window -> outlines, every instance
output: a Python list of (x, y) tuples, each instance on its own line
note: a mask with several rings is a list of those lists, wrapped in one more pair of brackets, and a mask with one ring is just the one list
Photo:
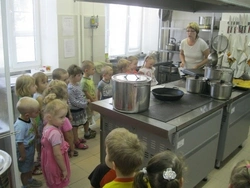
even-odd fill
[(9, 11), (7, 14), (8, 24), (9, 22), (8, 29), (8, 36), (10, 59), (10, 66), (11, 70), (16, 69), (25, 69), (35, 67), (40, 65), (39, 38), (39, 33), (38, 20), (39, 22), (38, 0), (10, 0), (8, 6), (9, 4)]
[(142, 24), (142, 15), (143, 11), (142, 7), (129, 6), (121, 5), (115, 5), (109, 4), (111, 5), (107, 5), (107, 10), (106, 8), (107, 13), (106, 20), (107, 25), (106, 30), (106, 50), (109, 54), (109, 56), (127, 56), (136, 54), (140, 53), (141, 49), (141, 40), (142, 36), (141, 32)]

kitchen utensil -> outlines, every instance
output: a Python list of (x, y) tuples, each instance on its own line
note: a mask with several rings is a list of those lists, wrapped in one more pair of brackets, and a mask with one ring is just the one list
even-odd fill
[(210, 29), (211, 28), (212, 18), (213, 17), (201, 16), (199, 18), (199, 25), (204, 27), (201, 27), (205, 29)]
[(242, 33), (242, 31), (243, 19), (240, 13), (239, 18), (239, 33)]
[(172, 101), (179, 100), (184, 94), (184, 92), (178, 89), (172, 88), (157, 88), (152, 90), (152, 93), (156, 99), (166, 101)]
[(227, 33), (230, 33), (231, 28), (232, 24), (231, 21), (231, 17), (230, 15), (229, 19), (227, 31)]
[(221, 71), (216, 69), (215, 67), (207, 66), (203, 68), (205, 69), (204, 75), (204, 78), (207, 80), (220, 80), (221, 78)]
[(112, 76), (113, 96), (113, 108), (118, 111), (128, 113), (135, 113), (144, 111), (148, 109), (150, 100), (150, 98), (151, 78), (147, 76), (143, 75), (128, 74), (120, 73), (122, 74), (117, 74)]
[(243, 33), (246, 33), (247, 21), (247, 15), (245, 13), (243, 16)]
[(186, 77), (186, 83), (185, 87), (187, 91), (187, 92), (194, 93), (202, 93), (204, 91), (206, 82), (205, 81), (203, 78), (204, 77), (200, 77), (197, 76), (193, 77)]
[(176, 47), (175, 51), (180, 51), (180, 49), (181, 41), (180, 41), (176, 43)]
[(221, 72), (220, 76), (221, 74), (220, 80), (224, 81), (225, 82), (232, 82), (233, 78), (234, 72), (231, 68), (226, 67), (223, 67), (216, 69)]
[(236, 17), (234, 17), (234, 33), (236, 33), (237, 27), (238, 18)]
[(218, 52), (219, 53), (223, 52), (227, 49), (228, 45), (228, 40), (226, 36), (222, 34), (220, 35), (215, 36), (212, 40), (212, 48)]
[(175, 51), (176, 47), (176, 39), (172, 37), (171, 39), (170, 37), (170, 41), (171, 41), (167, 46), (167, 50), (171, 51)]
[(211, 53), (210, 53), (207, 58), (208, 58), (208, 64), (213, 67), (215, 67), (217, 64), (218, 59), (218, 55), (216, 51), (215, 51)]
[(226, 100), (230, 98), (231, 97), (232, 89), (233, 85), (230, 83), (225, 83), (221, 81), (213, 81), (215, 82), (210, 82), (210, 96), (216, 99)]
[(162, 66), (164, 65), (160, 66), (159, 67), (159, 72), (164, 73), (177, 73), (178, 71), (178, 67), (176, 67), (176, 66), (172, 64), (173, 65), (167, 66)]

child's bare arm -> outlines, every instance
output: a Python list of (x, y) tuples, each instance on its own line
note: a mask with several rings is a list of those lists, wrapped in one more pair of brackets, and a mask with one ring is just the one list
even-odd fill
[(69, 146), (70, 152), (70, 157), (73, 157), (75, 147), (73, 141), (73, 134), (72, 130), (70, 130), (66, 132), (63, 132), (65, 140), (68, 142), (70, 147)]
[(68, 174), (67, 170), (63, 157), (61, 152), (60, 145), (60, 144), (53, 146), (53, 153), (56, 161), (62, 172), (62, 176), (64, 180), (67, 176), (67, 172)]
[(84, 91), (87, 99), (91, 99), (89, 100), (92, 102), (96, 101), (96, 97), (92, 97), (88, 91)]
[(101, 91), (99, 90), (97, 90), (97, 100), (100, 100), (101, 96)]
[(18, 142), (18, 149), (20, 154), (20, 158), (17, 160), (21, 161), (24, 161), (26, 157), (25, 147), (23, 143), (24, 142)]

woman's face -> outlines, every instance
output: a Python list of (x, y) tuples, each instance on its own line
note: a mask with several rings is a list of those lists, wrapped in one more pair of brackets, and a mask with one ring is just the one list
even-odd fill
[(197, 35), (196, 31), (195, 30), (191, 28), (187, 28), (187, 30), (186, 30), (188, 38), (195, 39), (196, 39)]

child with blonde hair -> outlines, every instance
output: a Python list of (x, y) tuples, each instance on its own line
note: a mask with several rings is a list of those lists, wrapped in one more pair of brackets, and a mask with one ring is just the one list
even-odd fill
[(155, 56), (153, 55), (149, 55), (145, 57), (143, 66), (139, 69), (138, 74), (141, 74), (151, 77), (152, 81), (151, 79), (151, 86), (157, 85), (158, 83), (158, 82), (155, 77), (155, 67), (153, 67), (156, 62)]
[(64, 139), (63, 135), (60, 128), (64, 123), (68, 110), (68, 106), (66, 102), (56, 98), (56, 94), (49, 94), (43, 100), (45, 105), (43, 111), (44, 120), (47, 122), (43, 130), (43, 134), (41, 142), (42, 144), (42, 158), (41, 162), (43, 173), (46, 183), (49, 188), (60, 188), (68, 186), (70, 178), (70, 166), (68, 154), (69, 145)]
[(89, 126), (85, 109), (87, 108), (88, 101), (85, 97), (83, 93), (79, 84), (82, 78), (82, 70), (79, 66), (75, 65), (71, 65), (68, 69), (69, 77), (68, 92), (69, 96), (69, 100), (70, 110), (73, 118), (72, 122), (74, 139), (75, 147), (79, 149), (86, 149), (89, 147), (85, 144), (81, 142), (78, 136), (78, 127), (83, 125), (84, 127), (84, 138), (88, 139), (95, 138), (96, 134), (94, 132), (90, 132), (89, 130)]
[(137, 74), (138, 73), (136, 69), (137, 67), (138, 62), (138, 58), (135, 56), (129, 56), (127, 60), (129, 61), (129, 71), (128, 69), (127, 73), (132, 74)]
[(185, 169), (184, 161), (174, 153), (172, 151), (166, 150), (155, 155), (151, 158), (146, 167), (144, 167), (141, 171), (136, 174), (134, 179), (133, 188), (181, 188), (183, 185), (183, 172)]
[[(49, 84), (47, 89), (43, 92), (43, 98), (44, 98), (50, 94), (55, 94), (56, 98), (67, 102), (68, 100), (67, 84), (64, 82), (60, 80), (52, 80)], [(73, 139), (73, 135), (72, 126), (69, 119), (66, 117), (64, 122), (62, 126), (60, 128), (64, 136), (64, 138), (69, 144), (69, 149), (68, 153), (70, 157), (77, 156), (78, 156), (78, 152), (75, 149), (75, 147)], [(69, 109), (68, 110), (69, 112)]]
[[(37, 90), (35, 94), (34, 92), (33, 98), (37, 100), (39, 102), (40, 106), (40, 111), (41, 109), (43, 104), (42, 101), (42, 95), (43, 91), (47, 88), (48, 83), (48, 79), (47, 75), (42, 72), (39, 72), (35, 73), (31, 76), (35, 79), (35, 83), (37, 87)], [(36, 141), (37, 159), (37, 160), (35, 163), (35, 167), (33, 173), (34, 175), (38, 175), (42, 173), (42, 171), (40, 167), (41, 157), (41, 139), (43, 126), (43, 122), (41, 117), (41, 113), (34, 119), (35, 121), (36, 126), (37, 124), (38, 135)]]
[(14, 125), (16, 146), (17, 150), (17, 157), (18, 167), (21, 174), (20, 173), (22, 184), (22, 188), (35, 187), (33, 186), (38, 187), (42, 186), (42, 182), (38, 180), (32, 178), (33, 165), (34, 165), (35, 146), (34, 141), (35, 143), (35, 130), (34, 126), (31, 121), (31, 118), (36, 118), (39, 114), (40, 105), (39, 105), (38, 101), (30, 97), (21, 97), (17, 103), (16, 107), (20, 114)]
[(33, 97), (33, 94), (36, 92), (37, 88), (36, 83), (35, 85), (35, 80), (32, 76), (28, 75), (22, 75), (18, 77), (16, 81), (15, 88), (15, 92), (18, 97), (25, 97), (23, 96)]
[(104, 66), (101, 70), (102, 78), (101, 82), (100, 80), (97, 87), (97, 94), (98, 100), (102, 100), (104, 99), (111, 98), (113, 94), (112, 95), (113, 90), (112, 92), (112, 87), (111, 78), (113, 74), (113, 70), (112, 67), (108, 66)]
[(67, 84), (68, 84), (68, 80), (69, 76), (67, 70), (66, 70), (62, 68), (57, 68), (53, 70), (52, 75), (52, 79), (55, 80), (59, 80), (63, 81)]
[(105, 140), (106, 149), (106, 153), (105, 162), (109, 168), (116, 170), (116, 178), (112, 181), (104, 186), (104, 188), (115, 187), (131, 188), (133, 183), (134, 175), (136, 171), (142, 164), (144, 157), (145, 148), (145, 144), (139, 140), (137, 135), (130, 132), (124, 128), (116, 128), (111, 131), (107, 136)]
[(239, 162), (238, 162), (233, 169), (231, 173), (229, 188), (249, 188), (250, 186), (250, 160), (243, 160)]
[[(97, 100), (95, 83), (94, 82), (91, 78), (94, 74), (95, 72), (95, 67), (93, 62), (88, 60), (84, 60), (81, 67), (83, 74), (80, 84), (82, 88), (82, 90), (85, 94), (87, 99), (91, 100), (89, 101), (92, 102), (93, 102)], [(86, 123), (90, 124), (94, 124), (93, 121), (93, 112), (90, 106), (88, 105), (86, 109), (88, 122)], [(90, 132), (93, 132), (93, 134), (96, 134), (96, 131), (89, 129)], [(88, 139), (87, 136), (86, 139)]]
[(129, 64), (130, 62), (126, 59), (121, 59), (118, 61), (117, 68), (117, 72), (120, 73), (127, 73), (125, 72), (129, 71)]

